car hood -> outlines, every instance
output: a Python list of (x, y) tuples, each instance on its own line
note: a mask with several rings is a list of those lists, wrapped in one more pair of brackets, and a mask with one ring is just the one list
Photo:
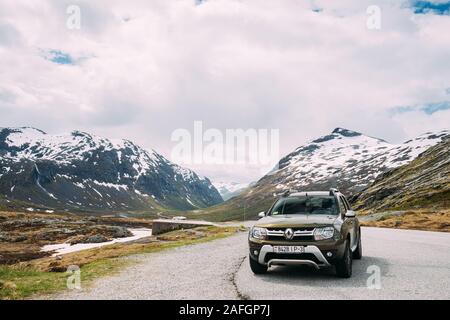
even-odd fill
[(338, 216), (326, 215), (316, 215), (296, 214), (294, 215), (268, 216), (261, 219), (254, 226), (269, 228), (278, 227), (313, 227), (328, 226), (333, 225)]

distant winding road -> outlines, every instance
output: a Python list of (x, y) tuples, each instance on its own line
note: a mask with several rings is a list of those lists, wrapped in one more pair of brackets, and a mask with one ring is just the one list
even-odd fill
[[(353, 277), (349, 279), (336, 278), (332, 269), (318, 271), (306, 268), (284, 267), (273, 267), (267, 275), (256, 276), (249, 270), (247, 254), (247, 234), (243, 233), (221, 240), (178, 248), (162, 252), (135, 256), (127, 258), (137, 260), (137, 264), (122, 270), (119, 274), (99, 279), (88, 288), (78, 291), (70, 291), (51, 297), (58, 299), (450, 299), (450, 234), (446, 233), (370, 228), (363, 228), (363, 240), (364, 256), (362, 260), (354, 262)], [(379, 283), (373, 275), (373, 272), (380, 271)], [(373, 288), (366, 287), (370, 275), (375, 281), (369, 281)], [(380, 288), (375, 288), (378, 283)]]

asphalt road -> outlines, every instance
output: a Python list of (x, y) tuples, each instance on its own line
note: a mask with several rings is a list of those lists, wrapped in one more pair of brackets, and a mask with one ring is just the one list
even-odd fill
[(248, 267), (247, 248), (247, 233), (242, 233), (232, 237), (211, 242), (178, 248), (172, 250), (128, 258), (138, 260), (138, 264), (125, 269), (116, 275), (97, 280), (91, 287), (78, 291), (69, 291), (52, 298), (62, 299), (287, 299), (450, 299), (450, 234), (433, 232), (369, 228), (362, 228), (364, 256), (362, 260), (354, 262), (353, 275), (352, 279), (341, 279), (336, 277), (333, 270), (318, 270), (295, 267), (274, 267), (265, 275), (255, 276)]

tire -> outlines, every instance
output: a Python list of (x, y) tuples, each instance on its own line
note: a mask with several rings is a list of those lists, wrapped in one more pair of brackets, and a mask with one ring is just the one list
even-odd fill
[(264, 274), (267, 272), (268, 268), (267, 266), (263, 265), (260, 264), (249, 256), (250, 267), (253, 273), (256, 274)]
[(336, 273), (338, 277), (345, 278), (350, 278), (352, 275), (352, 264), (353, 260), (352, 258), (352, 254), (349, 241), (347, 239), (345, 246), (345, 251), (344, 255), (341, 259), (337, 261), (336, 266)]
[(360, 230), (359, 232), (359, 237), (358, 244), (356, 249), (353, 253), (353, 259), (359, 260), (361, 259), (363, 255), (362, 242), (361, 237), (362, 239), (361, 232)]

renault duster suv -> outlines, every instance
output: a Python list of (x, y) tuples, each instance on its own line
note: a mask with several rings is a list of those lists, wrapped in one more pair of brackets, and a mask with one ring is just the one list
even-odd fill
[(287, 192), (273, 204), (269, 211), (260, 213), (261, 218), (249, 232), (250, 266), (255, 275), (267, 272), (269, 267), (277, 265), (308, 265), (317, 269), (335, 266), (338, 277), (349, 278), (352, 274), (352, 265), (353, 259), (362, 259), (361, 227), (355, 213), (351, 208), (346, 198), (337, 189), (332, 189), (328, 192)]

